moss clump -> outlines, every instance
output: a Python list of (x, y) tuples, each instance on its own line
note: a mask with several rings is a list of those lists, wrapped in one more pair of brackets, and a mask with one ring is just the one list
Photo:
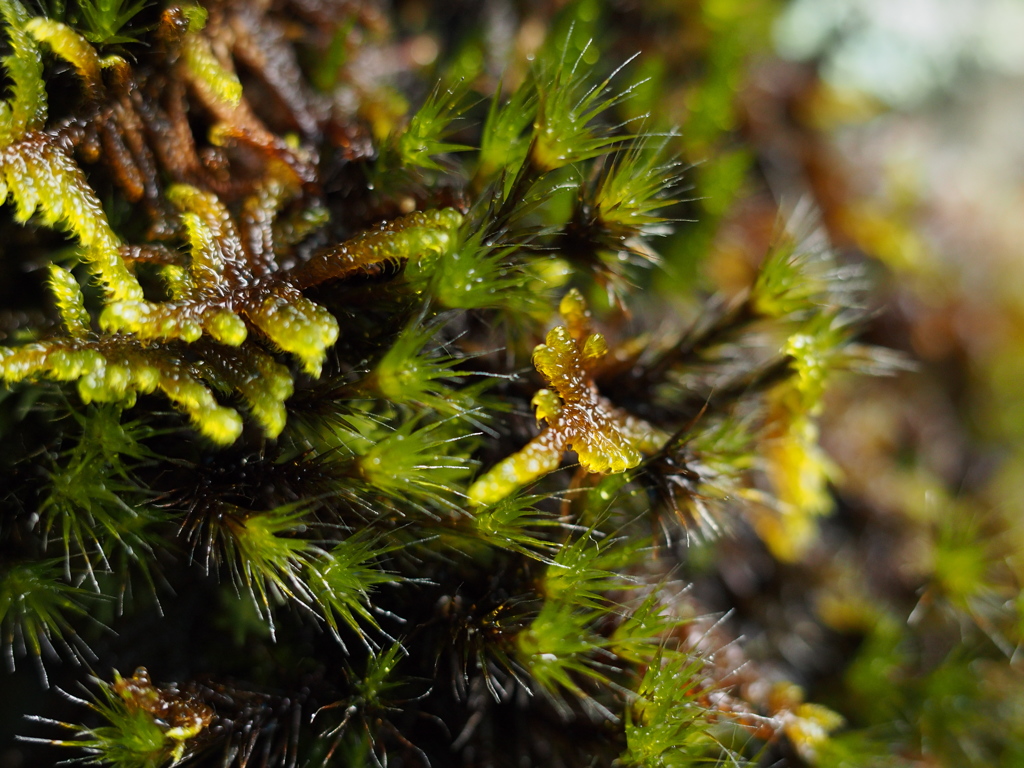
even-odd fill
[[(596, 4), (580, 1), (528, 21), (547, 38), (507, 60), (493, 57), (483, 10), (461, 32), (407, 6), (392, 19), (377, 2), (148, 4), (82, 3), (36, 15), (16, 0), (2, 0), (9, 98), (0, 103), (0, 229), (34, 239), (30, 263), (45, 263), (46, 308), (9, 325), (0, 354), (3, 411), (5, 518), (0, 530), (0, 619), (10, 660), (52, 670), (51, 652), (76, 659), (93, 673), (80, 723), (57, 713), (26, 740), (78, 749), (88, 763), (107, 765), (623, 765), (753, 764), (781, 753), (814, 762), (843, 717), (805, 698), (794, 677), (748, 661), (680, 578), (697, 575), (715, 540), (757, 533), (760, 557), (797, 562), (815, 545), (817, 519), (830, 510), (830, 466), (816, 440), (825, 387), (838, 371), (892, 369), (879, 350), (856, 344), (858, 275), (812, 241), (780, 226), (743, 291), (711, 300), (682, 278), (677, 236), (685, 235), (681, 138), (629, 106), (645, 97), (644, 63), (608, 69)], [(662, 321), (690, 308), (696, 321)], [(62, 685), (88, 672), (61, 670)]]

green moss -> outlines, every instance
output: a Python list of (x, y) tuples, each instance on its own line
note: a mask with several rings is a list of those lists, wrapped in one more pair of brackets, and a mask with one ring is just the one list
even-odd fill
[[(838, 267), (826, 248), (785, 230), (762, 240), (745, 286), (730, 299), (711, 299), (655, 273), (689, 255), (706, 266), (714, 227), (750, 184), (753, 149), (739, 144), (735, 87), (745, 64), (741, 42), (763, 34), (764, 15), (748, 22), (739, 3), (654, 4), (632, 16), (590, 0), (525, 17), (509, 52), (491, 51), (499, 23), (477, 8), (464, 27), (440, 25), (418, 5), (365, 2), (169, 5), (85, 2), (35, 18), (16, 0), (2, 0), (9, 99), (0, 108), (0, 231), (32, 246), (3, 253), (44, 287), (48, 298), (0, 345), (0, 381), (35, 410), (0, 397), (8, 461), (0, 467), (0, 616), (8, 658), (70, 656), (97, 655), (83, 724), (43, 720), (37, 741), (77, 749), (86, 762), (109, 766), (370, 764), (675, 766), (853, 759), (874, 741), (829, 741), (844, 717), (804, 698), (803, 633), (825, 634), (792, 570), (824, 561), (818, 523), (833, 507), (831, 464), (818, 440), (825, 399), (839, 373), (895, 371), (894, 356), (852, 341), (862, 320), (860, 271)], [(984, 544), (939, 527), (928, 585), (956, 611), (974, 611), (988, 587)], [(834, 705), (861, 720), (892, 677), (907, 673), (906, 639), (891, 607), (856, 655), (846, 689), (869, 701)], [(694, 120), (678, 132), (660, 103), (681, 57), (707, 76), (689, 95)], [(678, 50), (621, 56), (621, 32), (656, 38), (690, 13), (699, 33)], [(875, 712), (888, 720), (946, 690), (971, 698), (960, 666), (919, 696), (893, 697)], [(711, 614), (733, 604), (756, 631), (763, 667)], [(763, 613), (751, 608), (772, 578), (789, 579)], [(680, 221), (699, 206), (713, 214), (704, 233)], [(51, 244), (67, 238), (76, 256), (60, 264)], [(703, 172), (682, 171), (704, 149), (712, 155)], [(115, 631), (88, 620), (95, 601)], [(87, 675), (62, 668), (62, 688)], [(59, 118), (47, 118), (47, 100), (61, 98)], [(129, 679), (107, 670), (146, 664)], [(926, 724), (941, 730), (945, 709)]]

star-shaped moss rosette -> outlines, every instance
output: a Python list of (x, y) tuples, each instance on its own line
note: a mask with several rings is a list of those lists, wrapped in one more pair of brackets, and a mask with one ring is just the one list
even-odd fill
[(532, 399), (537, 421), (546, 423), (540, 433), (521, 450), (501, 461), (477, 480), (468, 491), (469, 502), (475, 506), (484, 506), (501, 500), (518, 488), (557, 468), (567, 450), (575, 451), (583, 468), (590, 473), (621, 473), (638, 465), (644, 456), (660, 449), (669, 437), (661, 430), (615, 406), (599, 393), (593, 377), (600, 361), (609, 350), (602, 334), (591, 332), (590, 313), (581, 294), (574, 288), (563, 297), (559, 310), (567, 325), (554, 327), (547, 335), (545, 342), (534, 349), (533, 363), (550, 387), (538, 391)]

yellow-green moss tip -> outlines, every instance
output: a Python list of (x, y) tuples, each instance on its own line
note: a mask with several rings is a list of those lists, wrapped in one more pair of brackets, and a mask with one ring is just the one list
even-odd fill
[(49, 285), (55, 301), (63, 324), (69, 335), (73, 337), (83, 337), (90, 331), (90, 318), (84, 304), (84, 297), (77, 281), (70, 271), (56, 264), (49, 264)]
[(250, 314), (252, 321), (280, 348), (295, 355), (302, 361), (304, 370), (311, 375), (319, 376), (326, 351), (338, 339), (339, 327), (337, 321), (328, 311), (300, 295), (268, 297), (256, 311)]
[(43, 127), (47, 113), (46, 93), (42, 76), (42, 58), (37, 46), (25, 30), (29, 17), (24, 7), (16, 0), (0, 0), (0, 15), (6, 23), (5, 29), (11, 53), (1, 61), (11, 82), (11, 99), (7, 102), (0, 102), (4, 106), (0, 111), (0, 146), (5, 146)]
[(101, 77), (101, 61), (92, 45), (81, 35), (66, 25), (47, 18), (37, 17), (28, 21), (24, 29), (39, 42), (48, 44), (54, 52), (72, 65), (85, 84), (87, 93), (94, 98), (104, 89)]
[(185, 64), (192, 76), (213, 98), (231, 107), (237, 107), (242, 101), (242, 86), (235, 73), (218, 60), (208, 40), (198, 32), (193, 32), (190, 25), (190, 30), (185, 42), (182, 53)]

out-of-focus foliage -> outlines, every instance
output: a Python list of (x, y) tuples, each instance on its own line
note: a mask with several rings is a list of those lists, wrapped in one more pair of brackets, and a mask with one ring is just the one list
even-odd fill
[[(870, 338), (904, 350), (916, 369), (896, 379), (838, 388), (822, 422), (822, 441), (833, 460), (846, 524), (837, 530), (834, 560), (825, 570), (813, 612), (831, 629), (859, 642), (833, 695), (847, 697), (848, 732), (826, 746), (826, 759), (837, 765), (875, 765), (880, 751), (890, 749), (895, 765), (1014, 765), (1021, 757), (1021, 731), (1015, 719), (1020, 700), (1020, 576), (1016, 473), (1021, 435), (1013, 426), (1019, 395), (1002, 374), (1019, 355), (1020, 298), (1015, 235), (1003, 207), (1019, 193), (1019, 172), (1011, 170), (1015, 144), (1000, 138), (1010, 125), (1016, 86), (990, 76), (1015, 70), (1012, 47), (1003, 43), (1003, 33), (1020, 23), (1019, 8), (984, 2), (970, 9), (918, 10), (929, 24), (897, 23), (898, 9), (881, 4), (814, 4), (794, 2), (776, 28), (783, 52), (793, 58), (814, 54), (817, 67), (775, 64), (754, 100), (753, 125), (761, 143), (777, 147), (803, 137), (803, 152), (789, 161), (820, 205), (833, 242), (874, 259), (876, 319), (871, 324)], [(785, 130), (769, 106), (781, 97), (794, 119)]]

